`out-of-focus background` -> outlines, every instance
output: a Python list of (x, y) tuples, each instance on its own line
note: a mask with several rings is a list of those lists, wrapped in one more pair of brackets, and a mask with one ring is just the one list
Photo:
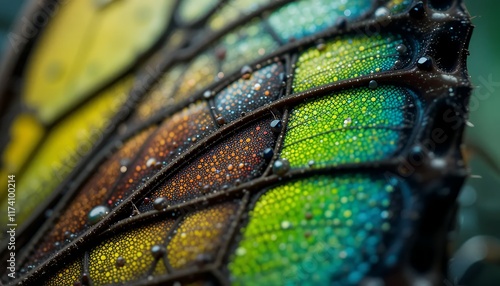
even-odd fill
[[(470, 56), (468, 62), (469, 72), (475, 88), (470, 104), (470, 122), (475, 126), (466, 130), (468, 146), (473, 146), (469, 166), (474, 177), (469, 179), (461, 194), (460, 201), (461, 205), (458, 224), (456, 247), (463, 247), (457, 258), (463, 261), (452, 264), (452, 276), (462, 274), (460, 269), (465, 268), (459, 263), (466, 264), (464, 256), (469, 256), (471, 264), (475, 259), (486, 259), (488, 263), (480, 262), (470, 268), (460, 285), (500, 285), (500, 251), (499, 247), (500, 231), (500, 176), (497, 170), (500, 163), (500, 34), (497, 30), (500, 26), (500, 18), (497, 14), (500, 10), (500, 1), (494, 0), (464, 0), (474, 21), (475, 28), (470, 46)], [(479, 235), (492, 237), (478, 237)]]
[[(454, 262), (451, 263), (451, 281), (445, 281), (445, 285), (500, 285), (500, 176), (498, 171), (500, 164), (500, 34), (497, 30), (500, 26), (500, 0), (485, 0), (479, 1), (465, 0), (476, 26), (470, 47), (469, 70), (472, 81), (476, 88), (470, 101), (470, 121), (474, 126), (467, 129), (467, 137), (466, 141), (471, 155), (469, 163), (473, 177), (469, 179), (462, 192), (460, 199), (461, 208), (458, 218), (458, 230), (455, 235), (455, 249), (460, 249)], [(12, 24), (22, 9), (22, 4), (26, 1), (18, 0), (0, 0), (0, 58), (8, 47), (9, 43), (8, 33)], [(462, 277), (461, 281), (457, 280)]]

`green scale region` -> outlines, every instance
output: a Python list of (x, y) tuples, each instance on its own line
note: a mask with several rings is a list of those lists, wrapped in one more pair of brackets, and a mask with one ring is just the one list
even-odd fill
[(317, 167), (350, 163), (359, 163), (385, 159), (401, 148), (404, 141), (414, 124), (415, 108), (413, 97), (407, 89), (393, 86), (380, 86), (374, 89), (366, 88), (359, 88), (339, 92), (303, 103), (294, 108), (290, 116), (280, 157), (288, 159), (292, 167), (299, 167), (312, 166)]
[(397, 218), (400, 214), (393, 212), (392, 197), (398, 190), (394, 185), (381, 178), (357, 174), (338, 177), (319, 176), (291, 182), (272, 189), (259, 198), (249, 216), (249, 223), (242, 232), (242, 239), (230, 259), (229, 268), (233, 285), (357, 285), (382, 258), (379, 250), (383, 249), (391, 229), (392, 218)]
[(401, 55), (397, 51), (398, 46), (403, 45), (403, 41), (400, 36), (387, 34), (378, 34), (371, 36), (359, 35), (344, 37), (337, 37), (325, 43), (309, 49), (302, 53), (297, 60), (294, 78), (293, 87), (294, 92), (300, 92), (341, 80), (349, 79), (372, 74), (383, 71), (387, 71), (392, 68), (397, 60), (401, 60)]
[(334, 26), (338, 19), (342, 17), (348, 20), (355, 20), (359, 18), (370, 10), (372, 6), (372, 0), (302, 0), (284, 6), (270, 15), (269, 22), (276, 33), (283, 41), (287, 41), (291, 39), (299, 39), (322, 31)]

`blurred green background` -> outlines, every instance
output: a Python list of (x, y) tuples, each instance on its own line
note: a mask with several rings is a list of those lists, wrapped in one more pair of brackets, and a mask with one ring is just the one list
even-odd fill
[[(470, 121), (475, 127), (468, 127), (466, 134), (466, 140), (469, 150), (473, 150), (469, 163), (472, 174), (480, 178), (470, 178), (464, 187), (460, 199), (461, 206), (458, 221), (458, 230), (455, 237), (456, 241), (455, 248), (459, 248), (463, 243), (472, 237), (479, 235), (490, 235), (500, 240), (500, 177), (499, 172), (495, 170), (495, 165), (500, 165), (500, 34), (498, 30), (500, 26), (500, 0), (465, 0), (476, 27), (470, 45), (470, 57), (468, 63), (471, 79), (475, 87), (470, 106)], [(24, 1), (16, 0), (0, 0), (0, 56), (8, 46), (8, 32)], [(469, 277), (474, 285), (500, 285), (500, 258), (494, 263), (484, 263)], [(464, 273), (454, 273), (458, 275)]]
[[(479, 1), (467, 0), (466, 4), (472, 17), (475, 28), (470, 46), (471, 53), (468, 63), (469, 71), (472, 81), (475, 86), (470, 106), (470, 121), (475, 127), (467, 129), (467, 143), (476, 146), (481, 152), (477, 152), (471, 157), (470, 166), (472, 174), (482, 176), (482, 178), (469, 180), (465, 192), (462, 197), (465, 204), (463, 208), (462, 235), (460, 239), (464, 239), (474, 233), (490, 234), (500, 237), (500, 177), (491, 165), (500, 163), (500, 34), (498, 30), (500, 26), (500, 0), (485, 0)], [(476, 197), (475, 202), (470, 200)]]

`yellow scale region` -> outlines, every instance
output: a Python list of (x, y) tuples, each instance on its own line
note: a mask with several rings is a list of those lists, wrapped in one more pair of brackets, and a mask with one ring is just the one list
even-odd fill
[[(23, 206), (17, 210), (16, 223), (21, 224), (27, 219), (38, 205), (43, 202), (64, 178), (75, 166), (79, 160), (91, 150), (93, 145), (99, 138), (127, 97), (127, 93), (132, 84), (132, 78), (126, 78), (103, 92), (73, 113), (67, 118), (54, 127), (40, 147), (22, 176), (18, 176), (16, 198), (16, 204)], [(7, 210), (7, 201), (4, 196), (1, 206)], [(0, 220), (2, 224), (7, 223), (7, 216), (2, 216)]]
[(195, 213), (188, 216), (179, 227), (175, 235), (170, 242), (167, 248), (168, 257), (170, 264), (173, 268), (181, 268), (189, 265), (201, 258), (206, 259), (213, 259), (215, 255), (215, 251), (219, 248), (222, 238), (226, 231), (231, 220), (237, 210), (238, 204), (225, 203)]
[(3, 186), (7, 186), (7, 175), (18, 174), (18, 173), (45, 133), (44, 127), (31, 115), (22, 113), (15, 118), (10, 131), (10, 140), (2, 155), (2, 166), (0, 169), (0, 182), (3, 190)]
[(43, 284), (46, 286), (51, 286), (70, 285), (74, 285), (75, 282), (80, 281), (83, 270), (83, 265), (81, 259), (77, 259), (77, 260), (73, 262), (66, 267), (57, 272), (54, 276), (53, 274), (50, 279)]
[[(125, 232), (105, 241), (90, 252), (89, 273), (94, 285), (99, 285), (128, 282), (144, 277), (153, 265), (155, 259), (152, 254), (151, 248), (156, 245), (163, 245), (167, 233), (173, 224), (174, 220), (168, 220), (154, 223)], [(166, 269), (162, 260), (159, 260), (153, 273), (157, 275), (166, 273)], [(123, 262), (121, 265), (117, 263), (121, 258)]]
[(41, 120), (46, 123), (54, 122), (64, 110), (75, 105), (93, 91), (110, 80), (135, 60), (137, 56), (149, 48), (160, 36), (168, 22), (169, 12), (174, 1), (166, 0), (139, 0), (105, 1), (73, 0), (63, 2), (54, 14), (37, 43), (28, 63), (26, 77), (26, 88), (23, 94), (23, 99), (30, 108), (34, 109)]

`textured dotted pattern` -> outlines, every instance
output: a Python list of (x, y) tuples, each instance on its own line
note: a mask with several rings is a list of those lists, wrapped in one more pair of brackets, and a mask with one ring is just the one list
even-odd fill
[(249, 215), (249, 224), (242, 230), (243, 239), (235, 250), (230, 262), (229, 267), (234, 285), (357, 285), (374, 264), (380, 263), (381, 257), (379, 251), (383, 249), (384, 234), (390, 230), (389, 218), (399, 214), (393, 214), (390, 207), (391, 193), (395, 192), (395, 188), (384, 180), (361, 175), (350, 175), (339, 177), (313, 177), (289, 183), (270, 190), (260, 198)]
[[(91, 251), (90, 256), (89, 271), (94, 285), (101, 285), (115, 283), (123, 283), (132, 281), (146, 276), (148, 270), (150, 270), (155, 260), (151, 251), (152, 246), (164, 244), (166, 236), (174, 221), (169, 220), (149, 224), (138, 228), (130, 229), (105, 241)], [(166, 269), (161, 258), (156, 265), (154, 274), (166, 274)], [(117, 260), (121, 256), (125, 262), (123, 266), (117, 265)]]
[[(156, 190), (150, 194), (150, 202), (159, 197), (166, 197), (171, 205), (187, 201), (211, 193), (219, 191), (225, 186), (229, 187), (235, 185), (238, 181), (243, 182), (247, 181), (258, 176), (262, 173), (265, 162), (261, 155), (264, 149), (272, 147), (276, 138), (270, 129), (270, 118), (241, 129), (237, 135), (230, 135), (227, 139), (207, 150), (207, 152), (176, 173)], [(139, 210), (152, 209), (152, 203), (140, 205)]]
[(169, 243), (167, 249), (168, 257), (170, 264), (174, 269), (183, 268), (190, 266), (201, 266), (214, 260), (217, 252), (220, 248), (220, 244), (228, 237), (224, 238), (238, 208), (239, 204), (235, 203), (223, 203), (195, 213), (188, 215), (186, 219), (181, 223), (172, 239)]
[(56, 248), (54, 244), (57, 243), (61, 246), (74, 235), (81, 233), (85, 228), (87, 221), (87, 216), (90, 210), (97, 205), (101, 205), (104, 199), (111, 193), (116, 182), (121, 174), (120, 170), (123, 161), (135, 156), (135, 154), (152, 132), (151, 128), (137, 135), (128, 141), (106, 161), (99, 167), (97, 171), (78, 192), (76, 196), (62, 213), (49, 233), (44, 237), (42, 242), (38, 245), (34, 255), (31, 257), (30, 262), (34, 262), (42, 257), (52, 253)]
[(253, 73), (249, 79), (241, 79), (236, 81), (216, 95), (215, 100), (216, 114), (224, 118), (226, 122), (230, 122), (240, 117), (243, 112), (246, 113), (273, 101), (277, 99), (282, 88), (282, 84), (284, 77), (284, 66), (280, 63), (276, 63), (263, 68)]
[(307, 50), (299, 56), (296, 67), (293, 84), (294, 93), (304, 91), (341, 80), (353, 78), (389, 70), (393, 67), (395, 62), (400, 57), (396, 50), (397, 46), (404, 43), (399, 36), (385, 35), (377, 35), (371, 36), (358, 35), (346, 37), (338, 37), (325, 43), (322, 49), (314, 47)]
[(51, 278), (44, 283), (45, 286), (53, 286), (70, 285), (74, 285), (75, 282), (80, 282), (83, 269), (83, 265), (80, 258), (72, 263), (67, 264), (67, 267), (65, 267), (53, 275), (52, 274)]
[(136, 160), (131, 164), (126, 173), (119, 183), (111, 198), (112, 203), (119, 201), (126, 197), (139, 187), (148, 179), (155, 175), (161, 168), (167, 165), (184, 151), (215, 130), (215, 127), (206, 102), (202, 102), (194, 104), (175, 114), (171, 117), (167, 119), (163, 123), (146, 143), (144, 149)]
[(167, 108), (179, 102), (183, 98), (175, 97), (174, 91), (176, 82), (181, 76), (185, 68), (182, 64), (173, 68), (161, 77), (159, 84), (146, 94), (144, 100), (140, 102), (133, 116), (135, 121), (144, 121), (166, 108)]
[(273, 39), (271, 35), (264, 30), (262, 23), (258, 22), (240, 28), (224, 37), (218, 47), (224, 49), (226, 54), (224, 59), (222, 62), (222, 72), (225, 74), (236, 71), (244, 65), (249, 64), (262, 57), (274, 51), (278, 48), (278, 43)]
[(189, 63), (189, 66), (183, 76), (181, 80), (178, 88), (175, 92), (174, 96), (174, 100), (177, 101), (184, 100), (195, 93), (200, 91), (215, 80), (217, 75), (218, 71), (217, 63), (215, 57), (212, 52), (205, 52), (207, 53), (201, 54)]
[(339, 17), (343, 17), (349, 20), (354, 20), (370, 10), (372, 1), (368, 0), (302, 0), (286, 5), (272, 13), (269, 18), (269, 22), (273, 28), (283, 41), (287, 41), (291, 38), (298, 39), (317, 33), (334, 26)]
[(409, 106), (414, 104), (412, 98), (406, 89), (390, 86), (381, 86), (375, 89), (361, 88), (340, 92), (304, 103), (293, 109), (288, 124), (281, 154), (282, 158), (288, 159), (292, 167), (306, 167), (310, 161), (314, 161), (314, 166), (336, 165), (343, 163), (357, 163), (384, 159), (391, 155), (400, 148), (413, 124), (414, 109)]

